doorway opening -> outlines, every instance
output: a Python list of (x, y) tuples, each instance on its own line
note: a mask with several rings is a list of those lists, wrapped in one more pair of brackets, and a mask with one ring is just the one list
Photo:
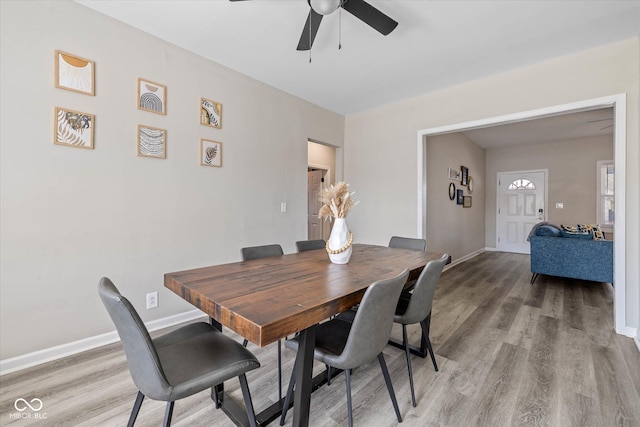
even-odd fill
[(311, 240), (320, 239), (328, 240), (331, 229), (331, 223), (318, 218), (318, 213), (322, 205), (320, 199), (322, 189), (335, 183), (336, 157), (336, 148), (331, 146), (311, 141), (308, 141), (308, 148), (307, 171), (308, 178), (307, 183), (307, 239)]
[(575, 112), (579, 112), (612, 107), (614, 115), (613, 119), (614, 133), (615, 190), (616, 214), (614, 248), (614, 328), (617, 334), (630, 335), (626, 322), (625, 277), (626, 268), (625, 253), (626, 219), (625, 220), (626, 191), (625, 181), (626, 169), (626, 93), (615, 95), (527, 111), (462, 123), (420, 130), (417, 133), (418, 184), (417, 205), (417, 235), (426, 237), (426, 206), (427, 200), (426, 147), (426, 138), (430, 136), (463, 131), (480, 128), (513, 123), (554, 116)]

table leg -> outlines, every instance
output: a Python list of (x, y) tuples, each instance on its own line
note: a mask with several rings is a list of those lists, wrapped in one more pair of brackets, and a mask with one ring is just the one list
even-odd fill
[(298, 338), (299, 344), (295, 362), (296, 378), (296, 385), (294, 393), (294, 411), (293, 426), (298, 427), (306, 427), (309, 423), (309, 419), (310, 401), (312, 385), (313, 358), (316, 336), (316, 324), (302, 331)]

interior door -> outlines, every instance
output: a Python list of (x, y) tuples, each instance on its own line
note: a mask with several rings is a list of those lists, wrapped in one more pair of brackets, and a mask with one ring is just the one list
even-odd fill
[(499, 201), (498, 205), (497, 226), (498, 233), (497, 240), (497, 247), (499, 251), (530, 254), (530, 247), (527, 238), (532, 226), (546, 218), (546, 171), (527, 171), (519, 172), (499, 173), (498, 178), (498, 195)]
[(318, 217), (318, 213), (322, 205), (320, 200), (323, 178), (323, 170), (313, 170), (308, 172), (308, 240), (323, 239), (322, 221)]

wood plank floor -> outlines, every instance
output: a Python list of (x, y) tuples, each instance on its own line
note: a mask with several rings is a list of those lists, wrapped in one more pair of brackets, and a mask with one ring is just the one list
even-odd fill
[[(441, 372), (435, 373), (429, 359), (412, 357), (418, 407), (412, 408), (404, 352), (389, 346), (384, 350), (405, 426), (640, 426), (640, 354), (632, 340), (615, 334), (612, 325), (613, 288), (607, 284), (540, 276), (531, 287), (528, 256), (488, 251), (444, 272), (434, 301), (431, 336)], [(122, 426), (126, 424), (137, 391), (129, 375), (121, 345), (117, 343), (33, 368), (0, 377), (0, 426)], [(378, 364), (372, 363), (356, 370), (352, 378), (355, 426), (391, 426), (397, 424)], [(311, 426), (344, 426), (347, 422), (344, 376), (340, 375), (328, 386), (312, 394)], [(256, 409), (261, 409), (277, 399), (276, 349), (273, 345), (260, 349), (250, 345), (263, 367), (247, 375)], [(175, 404), (173, 426), (228, 426), (233, 425), (221, 411), (216, 410), (206, 391)], [(11, 419), (17, 398), (42, 400), (47, 419)], [(138, 418), (137, 426), (157, 426), (162, 424), (165, 403), (146, 400)], [(294, 352), (283, 350), (284, 376), (288, 380), (294, 358)], [(241, 400), (238, 382), (233, 380), (225, 388)], [(418, 344), (419, 328), (409, 326), (410, 340)], [(394, 327), (393, 336), (401, 338), (401, 329)], [(291, 412), (286, 421), (291, 425)]]

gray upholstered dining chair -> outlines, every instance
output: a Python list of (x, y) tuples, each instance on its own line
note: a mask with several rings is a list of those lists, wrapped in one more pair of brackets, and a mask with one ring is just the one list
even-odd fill
[(245, 373), (259, 367), (260, 363), (251, 352), (207, 323), (201, 322), (188, 324), (164, 335), (152, 339), (132, 304), (122, 296), (111, 280), (103, 277), (99, 283), (99, 294), (117, 330), (123, 344), (129, 369), (131, 376), (139, 391), (127, 425), (133, 426), (145, 396), (155, 400), (167, 402), (164, 422), (164, 426), (170, 426), (175, 401), (190, 396), (235, 377), (239, 378), (249, 422), (252, 426), (256, 425), (252, 402)]
[[(245, 247), (241, 248), (242, 261), (247, 261), (266, 258), (282, 256), (284, 253), (280, 244), (269, 244), (267, 245), (249, 247)], [(277, 351), (278, 361), (278, 371), (279, 399), (282, 400), (282, 347), (281, 340), (278, 340), (278, 347)], [(245, 348), (248, 344), (248, 340), (244, 338), (243, 345)]]
[(449, 258), (449, 254), (445, 254), (438, 260), (429, 261), (418, 278), (412, 293), (402, 293), (397, 306), (394, 318), (394, 322), (402, 325), (403, 337), (403, 342), (405, 350), (413, 405), (415, 408), (416, 402), (413, 381), (409, 344), (407, 336), (407, 325), (412, 324), (420, 324), (422, 332), (421, 338), (425, 343), (432, 360), (435, 371), (439, 371), (437, 365), (432, 346), (429, 337), (429, 333), (431, 313), (434, 294), (440, 278), (443, 269)]
[[(344, 370), (346, 378), (347, 405), (349, 426), (353, 426), (353, 419), (351, 399), (351, 374), (353, 369), (366, 363), (377, 357), (396, 415), (398, 422), (402, 422), (394, 391), (382, 351), (390, 337), (393, 321), (393, 315), (400, 293), (409, 273), (407, 268), (398, 275), (389, 279), (376, 281), (367, 288), (352, 323), (335, 318), (317, 326), (314, 358), (330, 367)], [(280, 426), (284, 423), (295, 385), (295, 367), (289, 385), (280, 422)], [(298, 338), (293, 338), (285, 342), (286, 347), (298, 351)]]
[(324, 249), (326, 248), (326, 241), (322, 239), (315, 239), (313, 240), (305, 240), (296, 242), (296, 247), (298, 252), (302, 252), (311, 250)]
[(388, 245), (388, 247), (406, 249), (420, 251), (426, 251), (426, 239), (411, 238), (395, 236), (392, 236)]

